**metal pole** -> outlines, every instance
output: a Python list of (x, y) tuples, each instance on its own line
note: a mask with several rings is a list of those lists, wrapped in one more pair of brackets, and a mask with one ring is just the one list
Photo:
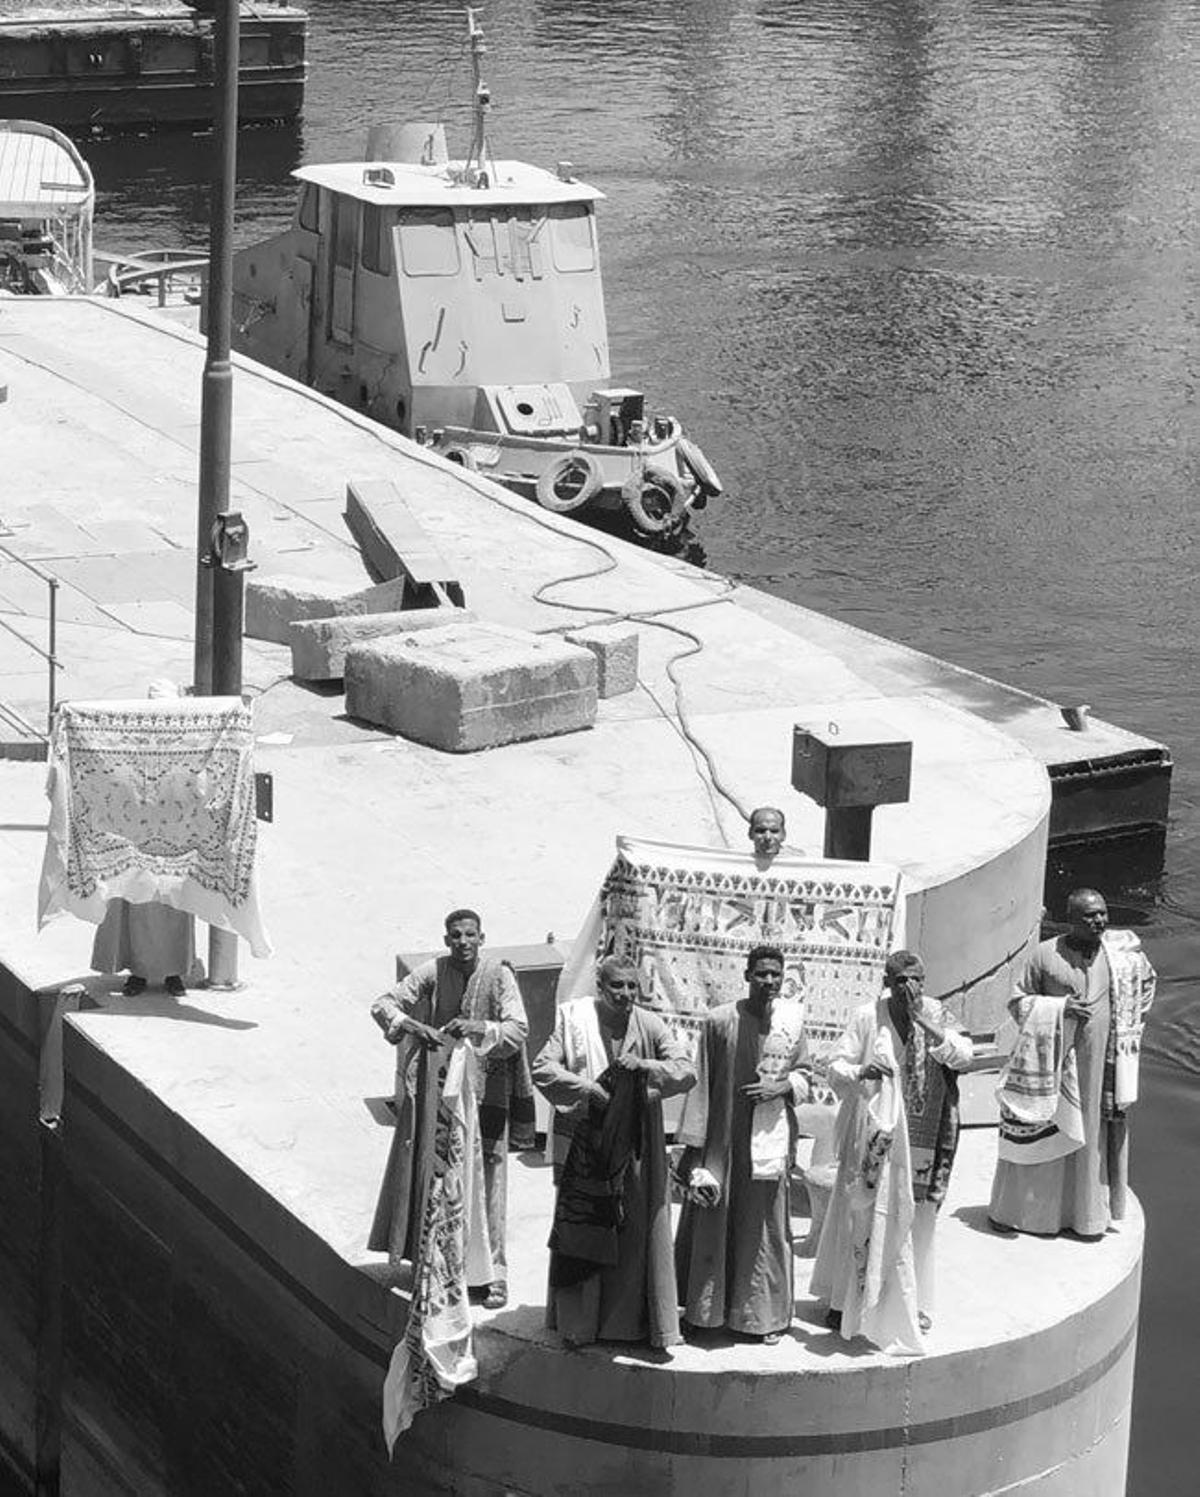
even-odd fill
[[(240, 43), (239, 0), (218, 0), (214, 16), (214, 155), (210, 227), (210, 261), (207, 321), (207, 354), (203, 378), (200, 447), (194, 692), (198, 695), (241, 695), (242, 686), (242, 577), (213, 564), (213, 529), (218, 515), (229, 510), (232, 428), (232, 368), (230, 354), (232, 311), (232, 257), (237, 164), (238, 78)], [(215, 986), (237, 986), (237, 937), (210, 927), (209, 982)]]
[(57, 637), (57, 596), (59, 580), (51, 576), (48, 580), (49, 587), (48, 606), (48, 652), (49, 656), (48, 703), (48, 731), (52, 729), (56, 703)]

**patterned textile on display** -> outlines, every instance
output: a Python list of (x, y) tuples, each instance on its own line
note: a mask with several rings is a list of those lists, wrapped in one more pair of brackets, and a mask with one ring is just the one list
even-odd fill
[[(527, 1049), (523, 1043), (513, 1055), (486, 1054), (482, 1058), (484, 1081), (479, 1113), (483, 1150), (486, 1157), (495, 1158), (507, 1150), (534, 1148), (534, 1094)], [(510, 964), (481, 955), (467, 984), (462, 1003), (462, 1017), (499, 1024), (502, 1012), (500, 977), (502, 966), (513, 972)], [(449, 961), (447, 957), (438, 957), (439, 964)]]
[(764, 871), (746, 854), (621, 837), (617, 838), (617, 854), (559, 980), (558, 1003), (594, 992), (596, 962), (611, 954), (632, 960), (640, 971), (643, 1000), (669, 1018), (678, 1035), (695, 1040), (707, 1010), (743, 993), (746, 956), (756, 944), (769, 943), (781, 947), (785, 961), (782, 997), (803, 1003), (805, 1031), (813, 1058), (819, 1062), (840, 1037), (854, 1009), (878, 996), (886, 955), (904, 936), (899, 870), (889, 865), (852, 863), (782, 853)]
[(70, 913), (99, 925), (112, 898), (123, 898), (133, 903), (159, 902), (245, 938), (256, 958), (271, 955), (271, 946), (260, 916), (255, 875), (256, 835), (252, 711), (237, 697), (63, 703), (57, 711), (50, 745), (47, 793), (51, 803), (48, 836), (39, 889), (39, 927), (58, 914)]
[(907, 1124), (911, 1160), (914, 1200), (939, 1203), (944, 1200), (957, 1149), (959, 1136), (959, 1090), (957, 1073), (933, 1059), (925, 1031), (913, 1022), (901, 1063), (901, 1080)]
[[(594, 999), (588, 997), (559, 1003), (555, 1024), (562, 1031), (565, 1066), (577, 1075), (588, 1075), (598, 1078), (606, 1071), (608, 1064)], [(551, 1128), (547, 1148), (554, 1169), (556, 1182), (560, 1177), (570, 1151), (571, 1131), (563, 1127), (561, 1116), (556, 1115), (555, 1126)], [(572, 1115), (572, 1122), (583, 1120), (587, 1111), (581, 1107), (577, 1115)]]
[(554, 1218), (548, 1244), (551, 1251), (550, 1282), (555, 1289), (574, 1285), (619, 1260), (618, 1236), (625, 1220), (624, 1181), (631, 1160), (642, 1155), (642, 1119), (647, 1097), (647, 1074), (610, 1067), (598, 1076), (598, 1083), (609, 1092), (611, 1100), (602, 1113), (590, 1110), (575, 1125), (556, 1196)]
[[(788, 1166), (792, 1152), (791, 1122), (786, 1101), (782, 1095), (756, 1103), (752, 1116), (750, 1143), (751, 1171), (753, 1179), (780, 1179)], [(770, 1029), (761, 1042), (757, 1073), (764, 1080), (776, 1081), (787, 1077), (804, 1045), (803, 1024), (804, 1009), (801, 1003), (777, 1001), (771, 1008)]]
[(1102, 934), (1102, 946), (1109, 963), (1112, 1016), (1106, 1051), (1101, 1099), (1102, 1116), (1107, 1119), (1118, 1117), (1137, 1099), (1139, 1054), (1145, 1014), (1155, 996), (1156, 974), (1144, 954), (1139, 939), (1132, 931), (1111, 929)]
[(1084, 1127), (1075, 1056), (1065, 1045), (1064, 998), (1033, 994), (997, 1089), (1000, 1112), (998, 1158), (1017, 1164), (1042, 1164), (1072, 1153), (1084, 1144)]
[(854, 1292), (843, 1310), (841, 1333), (847, 1340), (860, 1333), (891, 1354), (922, 1355), (924, 1346), (917, 1319), (915, 1271), (912, 1240), (914, 1202), (907, 1130), (903, 1125), (904, 1106), (898, 1061), (889, 1030), (879, 1029), (871, 1059), (885, 1071), (865, 1106), (858, 1109), (855, 1146), (858, 1168), (849, 1188), (850, 1239), (855, 1265)]
[(477, 1375), (467, 1284), (466, 1202), (472, 1198), (473, 1161), (479, 1157), (475, 1128), (477, 1067), (466, 1043), (457, 1043), (451, 1051), (437, 1109), (432, 1165), (425, 1197), (418, 1205), (420, 1226), (414, 1262), (412, 1299), (403, 1337), (393, 1351), (383, 1390), (383, 1428), (389, 1451), (419, 1412), (446, 1398)]

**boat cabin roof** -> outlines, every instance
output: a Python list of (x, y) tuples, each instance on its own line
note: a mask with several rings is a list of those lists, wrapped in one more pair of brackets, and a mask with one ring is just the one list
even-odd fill
[(464, 165), (461, 161), (438, 165), (367, 161), (301, 167), (292, 173), (295, 178), (377, 206), (429, 207), (506, 206), (517, 204), (546, 204), (595, 201), (605, 196), (598, 189), (579, 181), (563, 179), (545, 169), (514, 161), (488, 162), (489, 187), (473, 187), (455, 180), (453, 173)]
[(94, 195), (91, 171), (70, 140), (51, 127), (38, 121), (0, 120), (0, 219), (42, 218), (57, 214), (71, 214), (90, 208)]

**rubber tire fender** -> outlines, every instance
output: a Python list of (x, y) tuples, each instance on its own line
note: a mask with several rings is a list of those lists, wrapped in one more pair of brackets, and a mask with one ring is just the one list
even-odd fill
[(713, 467), (698, 444), (682, 435), (677, 439), (676, 450), (678, 459), (686, 471), (691, 474), (700, 492), (707, 497), (717, 497), (723, 493), (723, 487)]
[[(583, 507), (599, 493), (603, 485), (603, 477), (598, 463), (591, 455), (581, 449), (574, 449), (559, 457), (539, 476), (536, 487), (536, 499), (540, 506), (554, 513), (569, 514)], [(582, 469), (583, 477), (578, 490), (566, 496), (559, 493), (556, 485), (574, 469)]]
[(456, 443), (452, 443), (443, 448), (437, 449), (441, 457), (450, 462), (460, 466), (469, 471), (477, 471), (478, 465), (473, 452), (467, 447)]
[[(687, 492), (681, 477), (663, 468), (648, 465), (643, 471), (634, 473), (623, 486), (621, 492), (625, 507), (636, 528), (646, 535), (662, 535), (677, 529), (684, 519), (687, 508)], [(668, 512), (663, 516), (653, 515), (647, 510), (644, 497), (645, 489), (656, 488), (668, 501)]]

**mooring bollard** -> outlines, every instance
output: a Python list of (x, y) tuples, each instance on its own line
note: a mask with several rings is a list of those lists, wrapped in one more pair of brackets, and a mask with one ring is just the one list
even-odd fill
[(897, 738), (884, 724), (873, 722), (843, 727), (831, 721), (822, 728), (798, 723), (794, 728), (792, 764), (792, 786), (826, 809), (824, 857), (866, 862), (870, 857), (872, 814), (876, 806), (908, 802), (910, 793), (912, 742)]

